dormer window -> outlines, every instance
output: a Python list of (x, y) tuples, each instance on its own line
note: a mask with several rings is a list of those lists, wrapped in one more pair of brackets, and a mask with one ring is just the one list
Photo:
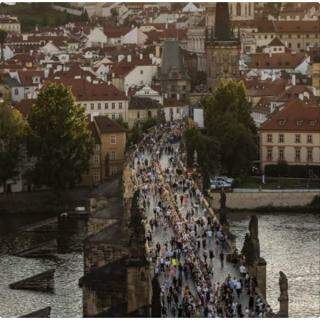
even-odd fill
[(278, 123), (281, 127), (282, 126), (285, 124), (285, 120), (284, 119), (280, 119), (279, 121), (278, 119)]
[(302, 126), (303, 124), (303, 120), (298, 120), (297, 122), (297, 126)]
[(316, 120), (310, 120), (309, 122), (310, 126), (314, 127), (316, 123)]

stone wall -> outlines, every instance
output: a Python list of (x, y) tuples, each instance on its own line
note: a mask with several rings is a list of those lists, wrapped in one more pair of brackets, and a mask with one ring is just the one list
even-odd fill
[[(272, 192), (263, 191), (259, 192), (233, 192), (227, 193), (227, 199), (226, 204), (228, 208), (235, 209), (254, 209), (259, 207), (272, 206), (276, 207), (297, 206), (303, 206), (308, 204), (312, 201), (313, 197), (320, 194), (320, 192), (313, 191), (307, 192), (292, 192), (288, 191), (284, 192)], [(213, 193), (213, 208), (219, 208), (220, 206), (219, 199), (220, 201), (220, 194), (216, 193)]]
[(98, 268), (108, 264), (114, 261), (122, 258), (128, 254), (128, 248), (126, 248), (121, 245), (117, 246), (116, 243), (116, 239), (114, 239), (115, 243), (114, 244), (106, 243), (85, 243), (84, 254), (84, 270), (86, 274), (94, 265), (97, 269)]

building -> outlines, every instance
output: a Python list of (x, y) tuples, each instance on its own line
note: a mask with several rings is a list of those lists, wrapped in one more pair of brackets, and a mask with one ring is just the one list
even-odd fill
[(20, 35), (21, 29), (21, 25), (17, 17), (10, 16), (6, 15), (0, 15), (0, 30), (3, 30), (7, 32), (14, 33), (19, 33)]
[(311, 74), (312, 80), (312, 85), (314, 89), (314, 95), (318, 97), (320, 97), (320, 49), (319, 51), (313, 59), (312, 66), (312, 70)]
[(25, 99), (33, 99), (37, 97), (38, 92), (40, 89), (45, 76), (44, 71), (40, 70), (23, 70), (25, 69), (11, 72), (10, 71), (7, 75), (3, 80), (6, 85), (10, 88), (11, 94), (11, 100), (14, 102), (18, 102)]
[(127, 130), (123, 127), (117, 122), (112, 120), (107, 116), (97, 116), (93, 119), (101, 144), (101, 167), (102, 179), (114, 175), (122, 170), (123, 165), (125, 160), (126, 136)]
[(276, 164), (280, 161), (285, 161), (290, 165), (320, 165), (320, 107), (312, 104), (306, 104), (299, 100), (295, 100), (290, 102), (278, 111), (272, 114), (269, 119), (262, 124), (260, 128), (260, 155), (261, 169), (264, 170), (265, 166), (269, 164)]
[(144, 121), (148, 119), (155, 118), (159, 118), (161, 115), (162, 110), (162, 106), (158, 101), (148, 98), (144, 98), (140, 97), (132, 96), (129, 103), (128, 114), (128, 122), (129, 128), (132, 128), (136, 122), (140, 121)]
[(164, 100), (163, 108), (165, 119), (168, 122), (172, 121), (181, 120), (189, 116), (189, 102), (182, 99), (170, 98)]
[(167, 92), (168, 98), (179, 99), (179, 97), (183, 99), (187, 99), (189, 95), (191, 84), (190, 78), (187, 72), (181, 48), (178, 41), (174, 40), (166, 40), (163, 45), (161, 66), (160, 67), (160, 75), (159, 75), (161, 87), (163, 92)]
[(256, 22), (257, 32), (254, 36), (256, 40), (257, 47), (262, 47), (267, 45), (273, 38), (278, 37), (286, 46), (288, 48), (294, 51), (305, 51), (313, 47), (320, 47), (320, 25), (319, 21), (276, 21), (262, 20)]
[(112, 82), (115, 87), (122, 91), (128, 92), (131, 87), (138, 86), (146, 85), (151, 86), (153, 80), (157, 73), (158, 67), (156, 63), (156, 58), (141, 54), (135, 54), (133, 55), (129, 54), (116, 65), (111, 69), (112, 75)]
[(253, 20), (254, 18), (254, 11), (255, 3), (253, 2), (231, 2), (229, 5), (229, 9), (231, 20)]
[(240, 39), (234, 37), (231, 31), (230, 26), (228, 3), (217, 3), (216, 8), (215, 28), (210, 30), (206, 29), (206, 36), (207, 80), (207, 85), (213, 90), (220, 78), (229, 79), (239, 78), (240, 74), (239, 65), (240, 51), (241, 47), (240, 43)]
[(52, 80), (70, 87), (73, 94), (77, 102), (83, 106), (87, 115), (90, 115), (91, 119), (99, 115), (106, 115), (112, 119), (117, 119), (121, 118), (125, 121), (127, 121), (128, 101), (125, 93), (117, 89), (116, 87), (109, 83), (104, 83), (94, 80), (90, 81), (86, 79), (76, 77), (74, 78), (69, 78), (63, 77), (63, 78)]

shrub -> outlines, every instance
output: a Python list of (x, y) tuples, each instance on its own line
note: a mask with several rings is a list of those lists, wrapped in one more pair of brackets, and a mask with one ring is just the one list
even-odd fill
[(270, 164), (265, 166), (265, 174), (266, 176), (275, 177), (283, 177), (304, 178), (315, 178), (320, 177), (320, 166), (312, 165), (289, 165), (285, 163), (280, 163), (280, 162), (277, 164)]

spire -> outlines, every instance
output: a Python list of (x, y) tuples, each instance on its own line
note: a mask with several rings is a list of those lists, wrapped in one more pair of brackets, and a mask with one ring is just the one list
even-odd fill
[(228, 3), (226, 2), (218, 2), (216, 5), (215, 26), (215, 40), (221, 41), (225, 41), (232, 40), (230, 28), (230, 23), (229, 12)]

